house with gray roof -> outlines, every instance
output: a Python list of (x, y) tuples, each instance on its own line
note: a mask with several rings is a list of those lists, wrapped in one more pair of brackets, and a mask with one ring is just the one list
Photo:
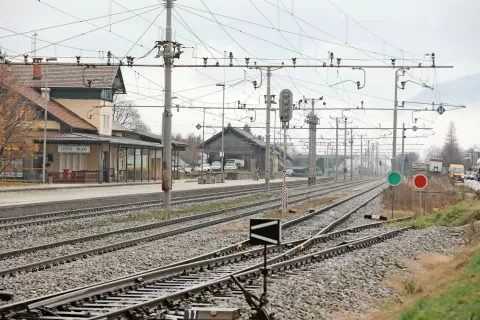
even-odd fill
[[(226, 127), (224, 130), (224, 141), (225, 161), (228, 159), (237, 159), (244, 160), (245, 166), (241, 169), (252, 172), (257, 170), (261, 171), (265, 171), (265, 149), (266, 145), (265, 141), (259, 139), (247, 131), (233, 127)], [(198, 146), (199, 150), (203, 148), (208, 157), (209, 162), (220, 161), (220, 157), (222, 137), (222, 132), (219, 132)], [(283, 167), (283, 149), (275, 147), (272, 143), (271, 148), (271, 164), (272, 172), (276, 172)], [(292, 160), (291, 156), (287, 153), (287, 160), (290, 161)]]

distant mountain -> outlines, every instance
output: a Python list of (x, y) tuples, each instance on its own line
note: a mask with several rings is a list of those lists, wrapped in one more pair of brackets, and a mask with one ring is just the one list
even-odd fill
[[(463, 104), (468, 106), (468, 104), (480, 105), (480, 73), (476, 73), (442, 83), (438, 83), (435, 89), (441, 93), (441, 95), (435, 94), (435, 102), (441, 102), (455, 104)], [(433, 101), (434, 93), (430, 90), (423, 90), (422, 92), (414, 97), (411, 101)]]

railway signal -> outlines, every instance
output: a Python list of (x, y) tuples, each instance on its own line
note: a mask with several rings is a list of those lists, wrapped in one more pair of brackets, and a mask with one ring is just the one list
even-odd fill
[(390, 172), (387, 179), (389, 184), (390, 184), (390, 188), (392, 191), (392, 221), (394, 217), (393, 213), (394, 207), (394, 188), (399, 185), (400, 185), (402, 181), (402, 177), (401, 174), (395, 171), (391, 171), (393, 172)]
[(420, 209), (422, 209), (422, 190), (427, 186), (428, 182), (428, 180), (426, 176), (422, 174), (419, 174), (415, 176), (413, 180), (413, 183), (416, 189), (418, 189), (420, 192)]
[(428, 182), (428, 180), (426, 176), (422, 174), (418, 174), (420, 175), (416, 175), (413, 180), (413, 183), (416, 188), (421, 190), (425, 188), (427, 186)]

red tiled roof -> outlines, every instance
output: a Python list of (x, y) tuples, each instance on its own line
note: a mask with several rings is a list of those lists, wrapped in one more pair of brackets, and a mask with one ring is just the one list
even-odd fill
[[(90, 130), (97, 131), (96, 127), (91, 124), (64, 106), (52, 99), (48, 103), (48, 113), (55, 117), (61, 121), (74, 128)], [(23, 96), (37, 105), (45, 110), (45, 101), (42, 97), (40, 93), (31, 88), (25, 87), (17, 87), (14, 89)]]

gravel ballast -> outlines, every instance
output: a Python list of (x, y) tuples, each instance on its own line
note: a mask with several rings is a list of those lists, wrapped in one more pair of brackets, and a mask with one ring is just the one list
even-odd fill
[[(247, 223), (244, 219), (230, 222), (147, 243), (98, 256), (90, 257), (84, 260), (78, 260), (74, 262), (35, 273), (20, 274), (15, 277), (6, 277), (2, 281), (7, 290), (15, 293), (15, 301), (21, 300), (64, 290), (96, 282), (103, 281), (175, 262), (213, 251), (219, 248), (241, 241), (247, 237), (246, 227)], [(260, 217), (264, 214), (259, 214), (250, 217)], [(41, 259), (38, 255), (36, 258)]]
[[(398, 271), (403, 272), (402, 259), (412, 259), (422, 253), (431, 252), (449, 253), (451, 249), (459, 247), (462, 243), (459, 237), (463, 229), (457, 228), (432, 227), (427, 229), (407, 231), (396, 237), (370, 247), (345, 254), (309, 266), (302, 271), (295, 271), (296, 275), (280, 276), (269, 285), (269, 299), (271, 303), (271, 309), (277, 315), (278, 319), (301, 320), (340, 319), (347, 313), (371, 312), (376, 310), (375, 302), (382, 299), (394, 298), (396, 293), (391, 289), (384, 286), (383, 281), (387, 274)], [(234, 306), (242, 308), (242, 320), (247, 320), (250, 309), (241, 296), (225, 300), (215, 300), (220, 306)], [(261, 281), (256, 281), (253, 285), (259, 285)]]

